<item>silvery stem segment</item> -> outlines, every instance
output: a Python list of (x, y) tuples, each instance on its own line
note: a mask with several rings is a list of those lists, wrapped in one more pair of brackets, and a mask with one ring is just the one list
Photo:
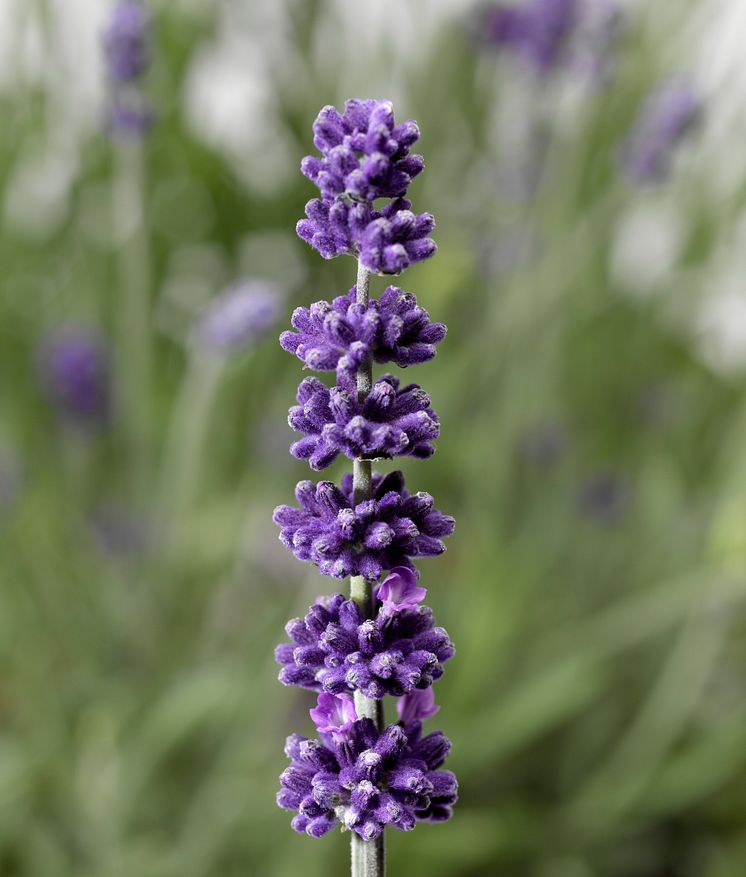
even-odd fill
[[(354, 830), (351, 834), (351, 877), (385, 877), (385, 854), (383, 833), (374, 841), (363, 841)], [(372, 461), (356, 459), (353, 464), (353, 502), (357, 504), (371, 498), (372, 486)], [(350, 579), (351, 598), (360, 605), (366, 617), (374, 617), (373, 595), (373, 586), (362, 576), (355, 576)], [(381, 701), (367, 698), (359, 691), (354, 691), (356, 713), (359, 718), (372, 718), (379, 730), (383, 730), (383, 706)], [(370, 392), (372, 385), (372, 362), (369, 357), (360, 367), (357, 374), (357, 386), (358, 398), (362, 401)], [(356, 303), (366, 306), (369, 300), (370, 272), (358, 262), (356, 293)]]

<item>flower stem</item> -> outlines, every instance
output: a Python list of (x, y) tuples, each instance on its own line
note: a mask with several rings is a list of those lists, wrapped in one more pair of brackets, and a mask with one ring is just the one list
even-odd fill
[[(351, 877), (385, 877), (385, 850), (383, 833), (375, 840), (364, 842), (354, 830), (351, 834)], [(353, 464), (353, 503), (357, 504), (372, 498), (372, 461), (356, 459)], [(374, 617), (373, 586), (362, 576), (353, 576), (350, 583), (351, 598), (360, 606), (366, 618)], [(383, 728), (383, 706), (381, 701), (368, 698), (356, 690), (353, 697), (358, 718), (371, 718), (380, 732)], [(372, 389), (372, 362), (369, 356), (357, 371), (357, 384), (358, 400), (363, 401)], [(356, 303), (367, 306), (369, 300), (370, 272), (358, 261), (356, 292)]]

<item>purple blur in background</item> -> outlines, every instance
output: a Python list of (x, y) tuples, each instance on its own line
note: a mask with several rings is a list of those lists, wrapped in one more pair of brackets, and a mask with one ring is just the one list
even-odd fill
[(67, 426), (88, 431), (100, 430), (108, 424), (111, 414), (110, 360), (108, 347), (103, 337), (92, 330), (80, 326), (66, 325), (54, 329), (41, 341), (38, 352), (38, 367), (41, 389), (54, 408), (60, 420)]
[(702, 115), (702, 103), (690, 84), (682, 80), (673, 80), (658, 86), (646, 99), (630, 134), (621, 149), (619, 158), (624, 175), (632, 184), (643, 185), (664, 182), (669, 176), (677, 149), (700, 122)]
[(267, 280), (245, 280), (231, 286), (209, 303), (200, 318), (195, 329), (195, 341), (202, 349), (226, 356), (236, 355), (248, 351), (266, 335), (279, 318), (283, 297), (277, 285)]

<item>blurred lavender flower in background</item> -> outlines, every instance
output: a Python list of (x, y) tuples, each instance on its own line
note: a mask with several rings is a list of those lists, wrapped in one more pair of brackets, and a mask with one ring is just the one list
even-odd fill
[(270, 281), (262, 280), (245, 280), (232, 285), (209, 303), (198, 322), (194, 332), (196, 344), (203, 349), (226, 356), (236, 355), (250, 349), (266, 335), (279, 318), (283, 297), (278, 286)]
[(41, 389), (54, 407), (59, 418), (65, 425), (89, 431), (99, 430), (106, 426), (111, 416), (110, 362), (107, 345), (103, 337), (89, 329), (80, 326), (66, 325), (52, 330), (40, 343), (38, 353), (38, 366)]
[(681, 79), (660, 84), (646, 99), (630, 134), (620, 150), (619, 160), (625, 177), (633, 184), (642, 185), (663, 182), (669, 176), (677, 148), (700, 122), (702, 115), (702, 104), (691, 85)]
[(506, 6), (502, 4), (488, 8), (483, 14), (483, 38), (487, 43), (499, 48), (503, 48), (520, 57), (539, 74), (547, 74), (559, 66), (565, 58), (568, 47), (579, 21), (580, 13), (580, 0), (530, 0), (522, 6)]
[(152, 51), (152, 32), (149, 14), (137, 0), (120, 0), (113, 9), (103, 35), (103, 43), (108, 73), (113, 80), (123, 83), (131, 83), (137, 81), (146, 73), (151, 61)]
[(113, 8), (102, 38), (105, 62), (111, 84), (110, 105), (107, 112), (106, 127), (110, 135), (119, 139), (140, 139), (152, 129), (155, 116), (141, 90), (141, 81), (150, 66), (152, 58), (152, 22), (149, 14), (137, 0), (121, 0)]
[(581, 487), (578, 497), (578, 507), (580, 514), (590, 520), (603, 524), (612, 524), (620, 518), (626, 508), (629, 498), (629, 485), (624, 479), (612, 472), (600, 472), (588, 479)]

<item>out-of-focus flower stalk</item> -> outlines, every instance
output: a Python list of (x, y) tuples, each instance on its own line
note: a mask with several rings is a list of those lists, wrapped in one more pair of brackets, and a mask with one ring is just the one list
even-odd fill
[(117, 347), (119, 390), (121, 396), (122, 424), (131, 461), (131, 487), (134, 500), (141, 500), (146, 495), (152, 472), (152, 343), (153, 339), (151, 297), (152, 282), (150, 244), (145, 200), (146, 184), (145, 156), (142, 142), (135, 141), (114, 146), (115, 166), (113, 185), (113, 200), (115, 238), (118, 242), (116, 295), (119, 319)]

